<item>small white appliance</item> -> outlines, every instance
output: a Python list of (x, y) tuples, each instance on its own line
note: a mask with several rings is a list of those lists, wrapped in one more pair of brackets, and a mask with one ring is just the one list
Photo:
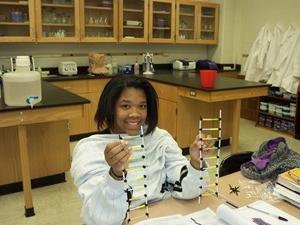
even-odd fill
[(59, 74), (65, 76), (69, 76), (76, 75), (78, 71), (77, 68), (77, 63), (72, 61), (67, 61), (69, 62), (60, 62), (58, 70), (59, 70)]
[(173, 69), (178, 70), (194, 70), (196, 67), (196, 62), (194, 61), (189, 60), (185, 59), (178, 59), (173, 62)]

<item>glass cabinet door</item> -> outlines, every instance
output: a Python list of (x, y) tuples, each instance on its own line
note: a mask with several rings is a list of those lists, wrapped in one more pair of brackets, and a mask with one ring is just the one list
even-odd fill
[(34, 18), (34, 0), (21, 1), (15, 0), (7, 0), (3, 1), (1, 0), (0, 3), (0, 42), (30, 42), (35, 41)]
[(118, 16), (117, 5), (118, 0), (81, 0), (81, 10), (81, 40), (87, 42), (117, 42), (117, 26), (118, 22), (117, 20)]
[(148, 0), (120, 0), (119, 5), (119, 38), (120, 42), (147, 42), (148, 38), (147, 36), (148, 32), (148, 10), (147, 8), (148, 4)]
[(62, 42), (79, 41), (79, 0), (37, 0), (36, 10), (37, 20), (37, 36), (39, 42)]
[(175, 37), (175, 1), (171, 0), (150, 0), (150, 9), (149, 14), (150, 12), (149, 23), (149, 42), (174, 42), (175, 40), (174, 35)]
[(182, 1), (180, 0), (178, 2), (177, 0), (176, 21), (176, 42), (179, 43), (195, 43), (196, 39), (196, 29), (197, 31), (196, 20), (197, 8), (196, 3), (190, 3), (185, 0)]
[(200, 32), (198, 34), (198, 39), (199, 43), (208, 44), (217, 44), (218, 38), (218, 33), (219, 13), (219, 5), (215, 4), (203, 3), (199, 3), (201, 4), (200, 9), (200, 17), (199, 26), (198, 28)]

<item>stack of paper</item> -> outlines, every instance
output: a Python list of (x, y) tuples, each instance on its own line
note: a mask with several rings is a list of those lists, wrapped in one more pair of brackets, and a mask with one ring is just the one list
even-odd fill
[[(135, 225), (202, 225), (253, 225), (262, 224), (285, 225), (300, 225), (300, 220), (281, 210), (263, 201), (259, 200), (249, 205), (251, 207), (255, 208), (256, 210), (247, 207), (235, 208), (234, 209), (225, 204), (222, 204), (218, 207), (216, 215), (212, 210), (208, 208), (185, 216), (178, 215), (149, 219), (138, 223)], [(288, 219), (285, 221), (278, 219), (277, 215), (283, 218)], [(257, 210), (261, 210), (268, 213), (273, 214), (271, 215), (266, 214)]]
[[(217, 216), (228, 224), (233, 225), (252, 225), (263, 224), (286, 225), (300, 225), (300, 220), (281, 210), (261, 200), (260, 200), (248, 205), (258, 210), (256, 210), (246, 207), (236, 208), (238, 209), (233, 209), (223, 204), (218, 207), (217, 212)], [(285, 221), (278, 219), (279, 216), (288, 219)], [(269, 215), (263, 212), (267, 212), (273, 215)], [(259, 210), (264, 211), (262, 212), (257, 211)], [(277, 215), (278, 217), (273, 216)]]
[(274, 190), (274, 194), (291, 203), (300, 208), (300, 168), (297, 168), (290, 170), (283, 173), (278, 176), (278, 179)]
[(278, 176), (278, 178), (277, 183), (289, 189), (297, 192), (300, 193), (300, 168), (297, 168), (290, 170), (283, 173)]

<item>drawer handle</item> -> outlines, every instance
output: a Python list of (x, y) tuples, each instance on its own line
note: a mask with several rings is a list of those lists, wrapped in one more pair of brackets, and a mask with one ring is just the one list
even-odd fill
[(196, 97), (194, 96), (196, 96), (196, 92), (191, 90), (190, 92), (190, 96)]

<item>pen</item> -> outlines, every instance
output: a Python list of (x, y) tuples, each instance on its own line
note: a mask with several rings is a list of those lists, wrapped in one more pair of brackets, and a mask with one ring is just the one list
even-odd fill
[(239, 207), (231, 202), (227, 201), (225, 201), (225, 203), (233, 207), (234, 208), (239, 208)]
[(196, 224), (198, 225), (202, 225), (201, 224), (197, 222), (194, 218), (191, 217), (190, 219)]
[(260, 209), (255, 208), (251, 206), (247, 205), (246, 207), (257, 211), (268, 215), (276, 218), (280, 220), (288, 222), (287, 221), (289, 220), (285, 218), (271, 213), (264, 211)]

